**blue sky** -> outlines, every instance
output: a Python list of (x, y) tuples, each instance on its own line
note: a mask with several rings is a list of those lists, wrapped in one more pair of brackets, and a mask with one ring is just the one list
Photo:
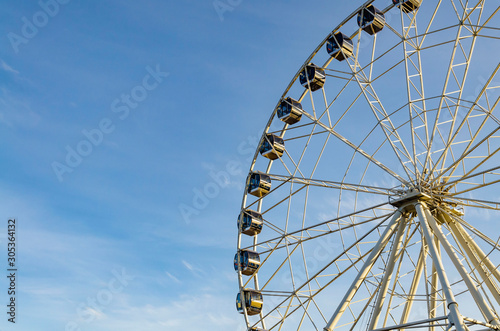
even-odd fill
[[(359, 0), (345, 2), (320, 0), (309, 2), (295, 0), (259, 1), (240, 0), (200, 1), (117, 1), (42, 0), (26, 2), (4, 2), (0, 16), (0, 146), (0, 262), (5, 256), (7, 219), (14, 216), (18, 222), (18, 313), (15, 327), (0, 317), (0, 328), (7, 330), (222, 330), (243, 330), (243, 318), (236, 312), (234, 300), (239, 286), (232, 262), (236, 248), (237, 233), (236, 219), (240, 209), (244, 181), (259, 139), (271, 113), (288, 83), (311, 52), (337, 24), (364, 2)], [(0, 280), (0, 306), (7, 302), (7, 280)]]
[[(219, 15), (211, 1), (75, 1), (54, 1), (4, 2), (0, 16), (0, 149), (0, 198), (1, 224), (6, 227), (9, 216), (18, 219), (18, 330), (147, 330), (236, 330), (243, 322), (233, 307), (238, 282), (232, 266), (236, 240), (235, 219), (240, 207), (243, 183), (255, 145), (279, 96), (308, 54), (339, 21), (362, 2), (334, 5), (329, 1), (316, 1), (314, 5), (301, 1), (232, 1), (231, 9)], [(181, 205), (192, 206), (197, 191), (209, 190), (211, 198), (199, 202), (199, 212), (187, 218), (180, 213)], [(232, 172), (227, 181), (216, 184), (214, 175), (227, 170), (228, 164)], [(125, 97), (133, 92), (139, 101), (126, 104)], [(79, 149), (85, 155), (79, 159), (67, 155)], [(15, 329), (2, 317), (0, 328)], [(7, 302), (6, 290), (0, 290), (0, 302)], [(0, 230), (2, 247), (6, 240), (4, 230)], [(39, 14), (44, 5), (51, 15)], [(150, 72), (160, 72), (155, 79)]]

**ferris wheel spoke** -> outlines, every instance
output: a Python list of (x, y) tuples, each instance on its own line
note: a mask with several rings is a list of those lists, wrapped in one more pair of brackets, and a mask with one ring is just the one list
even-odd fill
[[(313, 136), (318, 134), (327, 133), (327, 136), (324, 143), (321, 151), (317, 159), (312, 171), (311, 176), (313, 175), (327, 144), (331, 134), (331, 132), (326, 130), (321, 132), (314, 132), (319, 123), (319, 119), (313, 124), (312, 129), (310, 134), (299, 137), (292, 138), (292, 139), (303, 138), (307, 137), (307, 141), (298, 161), (299, 162), (295, 162), (290, 154), (289, 154), (285, 148), (285, 152), (290, 159), (296, 169), (292, 172), (288, 168), (281, 158), (279, 158), (285, 168), (290, 176), (294, 177), (298, 171), (302, 177), (306, 177), (302, 172), (299, 167), (303, 160), (307, 149)], [(308, 116), (312, 116), (309, 113)], [(330, 120), (329, 114), (328, 117)], [(326, 98), (325, 101), (326, 103)]]
[[(336, 275), (329, 280), (324, 286), (320, 288), (313, 294), (311, 296), (307, 301), (311, 300), (325, 289), (332, 283), (340, 277), (342, 273), (341, 273), (337, 275)], [(370, 250), (353, 262), (350, 266), (346, 268), (343, 272), (345, 272), (363, 260), (367, 255), (371, 253), (371, 250)], [(276, 323), (271, 329), (275, 327), (277, 325), (281, 323), (287, 318), (297, 311), (299, 308), (298, 306), (297, 308), (290, 312), (282, 318), (280, 322)], [(332, 261), (328, 266), (324, 267), (319, 273), (308, 280), (303, 285), (303, 286), (317, 277), (323, 271), (332, 264), (334, 263)], [(286, 300), (282, 301), (285, 302)]]
[(363, 282), (373, 266), (376, 260), (379, 256), (393, 234), (398, 223), (402, 216), (401, 210), (397, 210), (377, 243), (373, 248), (369, 256), (344, 297), (324, 329), (326, 331), (332, 331), (343, 314), (348, 307), (350, 302), (356, 293), (359, 287)]
[[(427, 26), (424, 33), (423, 34), (421, 39), (420, 42), (419, 48), (422, 49), (425, 39), (429, 36), (431, 32), (431, 28), (433, 24), (439, 10), (441, 6), (442, 2), (442, 0), (438, 0), (436, 4), (435, 8)], [(438, 31), (440, 30), (435, 30)]]
[[(292, 190), (292, 183), (290, 190), (291, 193), (287, 196), (268, 208), (262, 212), (262, 215), (264, 215), (281, 204), (282, 203), (288, 200), (290, 204), (290, 202), (293, 196), (295, 195), (304, 189), (307, 188), (307, 185), (303, 185), (297, 189), (296, 190)], [(266, 221), (265, 223), (271, 227), (269, 228), (271, 228), (281, 235), (285, 234), (287, 231), (286, 226), (287, 228), (287, 224), (285, 224), (285, 229), (282, 229), (279, 227), (270, 222)], [(288, 214), (287, 216), (287, 221), (288, 219)]]
[(498, 29), (494, 27), (488, 27), (487, 24), (491, 22), (494, 17), (500, 10), (500, 6), (498, 6), (492, 13), (484, 22), (482, 25), (475, 26), (473, 27), (477, 28), (477, 33), (481, 32), (484, 29)]
[[(348, 58), (346, 61), (352, 72), (360, 89), (365, 97), (367, 103), (376, 119), (378, 124), (392, 148), (396, 157), (410, 180), (413, 178), (412, 173), (405, 164), (405, 161), (408, 161), (414, 163), (403, 141), (399, 135), (378, 96), (372, 84), (372, 72), (375, 54), (376, 34), (373, 42), (372, 55), (372, 59), (368, 69), (369, 73), (367, 75), (359, 63), (357, 57), (351, 62)], [(358, 53), (359, 51), (359, 43), (358, 41)], [(402, 158), (406, 158), (404, 162)]]
[[(391, 312), (391, 307), (393, 307), (393, 300), (402, 295), (407, 298), (406, 303), (411, 303), (413, 297), (405, 291), (404, 287), (401, 283), (399, 279), (404, 278), (411, 274), (413, 272), (418, 272), (418, 267), (412, 259), (407, 250), (413, 245), (409, 244), (411, 239), (417, 231), (418, 227), (416, 223), (412, 231), (410, 227), (414, 222), (413, 219), (408, 219), (407, 223), (408, 225), (406, 234), (401, 248), (394, 257), (396, 260), (397, 266), (396, 270), (391, 272), (392, 276), (395, 280), (390, 291), (388, 292), (389, 298), (383, 322), (382, 327), (386, 327), (390, 317), (394, 323), (398, 323)], [(405, 273), (401, 274), (402, 266), (409, 261), (414, 267), (414, 268)], [(396, 295), (398, 286), (403, 292), (402, 294)], [(410, 312), (411, 304), (406, 307), (408, 313)], [(388, 273), (389, 271), (386, 266), (383, 273)], [(384, 291), (380, 291), (379, 295), (385, 295)], [(371, 312), (372, 318), (375, 316), (373, 312)], [(401, 304), (397, 304), (393, 309), (399, 306)], [(408, 261), (403, 260), (408, 257)], [(403, 311), (403, 317), (405, 312)], [(401, 325), (404, 322), (400, 322)], [(404, 317), (400, 318), (403, 320)]]
[[(419, 178), (421, 174), (417, 167), (419, 164), (422, 170), (427, 167), (419, 160), (417, 150), (417, 145), (423, 149), (429, 145), (429, 135), (427, 121), (427, 111), (425, 97), (423, 75), (421, 55), (421, 47), (419, 39), (423, 40), (424, 36), (419, 36), (417, 26), (417, 17), (418, 11), (414, 11), (412, 15), (400, 10), (402, 32), (404, 36), (403, 47), (405, 67), (408, 105), (412, 143), (412, 152), (415, 168), (414, 173)], [(420, 137), (419, 133), (420, 129), (424, 131), (424, 138)]]
[[(500, 151), (500, 147), (492, 151), (490, 149), (496, 145), (492, 143), (500, 137), (495, 135), (500, 129), (499, 127), (490, 132), (487, 136), (474, 145), (472, 144), (481, 130), (482, 126), (487, 119), (487, 117), (480, 128), (476, 131), (476, 135), (470, 139), (469, 143), (464, 152), (460, 156), (456, 158), (452, 164), (445, 169), (440, 172), (430, 183), (433, 183), (444, 177), (450, 178), (454, 176), (455, 171), (467, 160), (475, 158), (480, 160), (476, 165), (468, 169), (464, 169), (464, 173), (461, 177), (467, 177), (474, 171), (494, 156)], [(477, 156), (470, 156), (473, 152), (480, 148), (485, 146), (489, 149), (489, 153), (478, 159)], [(453, 145), (453, 143), (448, 146), (450, 149)], [(459, 145), (463, 142), (458, 142)]]
[[(463, 92), (463, 88), (468, 74), (470, 62), (472, 57), (473, 51), (477, 37), (474, 32), (460, 25), (458, 29), (446, 77), (440, 102), (436, 114), (426, 157), (424, 164), (430, 164), (430, 158), (435, 136), (438, 127), (440, 117), (446, 98), (455, 96), (457, 100), (461, 99)], [(457, 12), (459, 21), (462, 22), (470, 17), (475, 11), (479, 10), (478, 24), (480, 19), (483, 8), (483, 6), (478, 7), (476, 6), (471, 9), (463, 8), (463, 12), (461, 15)], [(448, 137), (451, 138), (457, 115), (459, 108), (459, 103), (457, 103), (454, 110), (450, 109), (453, 114)], [(447, 152), (445, 151), (441, 162), (444, 166), (446, 160)], [(439, 163), (435, 163), (428, 176), (430, 177)], [(465, 44), (471, 38), (470, 45)], [(448, 145), (449, 141), (443, 144)], [(452, 0), (452, 5), (455, 2)]]
[[(302, 315), (299, 325), (299, 329), (303, 322), (306, 316), (306, 314), (309, 320), (314, 326), (317, 329), (313, 319), (311, 317), (308, 311), (308, 309), (312, 301), (313, 300), (309, 300), (306, 304), (306, 308), (301, 301), (301, 305), (304, 309), (304, 313)], [(305, 255), (305, 251), (302, 242), (300, 245), (302, 254), (303, 262), (304, 260), (304, 265), (305, 275), (308, 280), (309, 277), (309, 271), (307, 265), (307, 260)], [(310, 283), (307, 284), (308, 288), (309, 298), (313, 291), (312, 287)], [(314, 301), (314, 303), (317, 307), (316, 303)]]
[(447, 195), (435, 195), (436, 197), (451, 200), (449, 201), (462, 207), (471, 207), (484, 209), (495, 210), (500, 210), (500, 202), (483, 200), (470, 198), (459, 196), (455, 196), (451, 197)]
[[(357, 154), (357, 151), (354, 151), (350, 159), (350, 161), (346, 171), (342, 179), (342, 183), (345, 182), (346, 178), (348, 174), (348, 171), (352, 165)], [(368, 133), (365, 137), (360, 143), (359, 146), (361, 146), (366, 142), (370, 140), (371, 136), (372, 133), (376, 130), (377, 126), (376, 124)], [(374, 151), (372, 155), (375, 156), (384, 146), (387, 142), (387, 138), (385, 138)], [(371, 164), (372, 163), (368, 163), (366, 166), (362, 176), (361, 177), (359, 182), (362, 183), (367, 173), (368, 169)], [(404, 123), (400, 125), (402, 127), (408, 123)], [(395, 110), (394, 113), (398, 112), (400, 110)]]
[[(454, 231), (462, 238), (461, 244), (468, 249), (468, 251), (474, 256), (470, 258), (474, 260), (479, 264), (476, 268), (483, 270), (483, 264), (485, 269), (487, 269), (487, 273), (491, 275), (497, 279), (497, 281), (500, 281), (500, 273), (498, 267), (493, 264), (487, 254), (482, 250), (468, 233), (464, 229), (460, 222), (450, 222), (450, 225), (454, 227)], [(496, 289), (491, 292), (498, 296), (498, 291)], [(447, 214), (448, 218), (453, 218), (453, 215)], [(491, 277), (483, 274), (483, 278), (485, 275), (488, 279)], [(475, 254), (472, 253), (473, 250)]]
[(397, 232), (394, 238), (394, 240), (390, 254), (389, 259), (387, 263), (383, 278), (380, 284), (380, 288), (378, 290), (379, 293), (373, 309), (372, 311), (370, 324), (369, 325), (369, 330), (375, 329), (379, 320), (387, 293), (396, 262), (399, 251), (402, 244), (403, 239), (403, 235), (405, 230), (406, 221), (403, 219), (397, 226)]
[[(365, 304), (364, 306), (354, 319), (351, 326), (350, 331), (353, 331), (356, 326), (357, 326), (358, 322), (360, 322), (363, 315), (370, 306), (376, 295), (379, 291), (380, 285), (376, 288), (378, 289), (372, 293), (367, 299)], [(354, 315), (352, 312), (351, 313)], [(326, 320), (325, 323), (327, 322)]]
[[(311, 105), (313, 114), (312, 115), (314, 121), (319, 121), (319, 120), (316, 113), (316, 107), (314, 102), (314, 98), (311, 90), (307, 90), (307, 92), (310, 96)], [(301, 100), (303, 99), (299, 99), (299, 102), (303, 101)]]
[(317, 328), (316, 324), (311, 316), (310, 316), (308, 308), (312, 301), (312, 299), (310, 300), (309, 301), (310, 297), (307, 298), (307, 302), (306, 303), (307, 307), (303, 305), (305, 304), (299, 299), (301, 298), (297, 296), (297, 300), (302, 308), (303, 308), (304, 312), (302, 315), (301, 320), (299, 324), (299, 329), (302, 324), (305, 317), (306, 315), (313, 326), (315, 330), (319, 331), (318, 326)]
[(359, 92), (348, 107), (347, 106), (345, 110), (342, 114), (332, 126), (332, 130), (335, 129), (340, 122), (345, 116), (352, 108), (358, 100), (363, 94), (362, 92)]
[[(376, 56), (372, 49), (372, 58), (368, 63), (363, 66), (359, 63), (357, 57), (353, 60), (351, 65), (350, 63), (350, 70), (351, 80), (355, 80), (356, 76), (356, 72), (359, 72), (364, 80), (368, 80), (372, 82), (377, 80), (403, 62), (403, 60), (398, 61), (387, 69), (379, 74), (375, 77), (371, 76), (375, 63), (380, 60), (387, 56), (397, 49), (403, 42), (398, 42), (387, 50), (381, 54)], [(365, 74), (366, 70), (370, 72), (370, 77), (368, 78)], [(357, 68), (357, 70), (353, 70), (353, 68)], [(362, 89), (360, 93), (363, 93)]]
[[(267, 245), (272, 245), (271, 247), (262, 251), (261, 254), (266, 254), (271, 253), (288, 245), (288, 246), (297, 245), (311, 240), (318, 239), (324, 236), (335, 233), (347, 230), (357, 226), (362, 226), (381, 219), (385, 219), (393, 213), (389, 213), (372, 217), (364, 216), (363, 213), (367, 212), (386, 205), (386, 203), (369, 207), (369, 208), (348, 214), (341, 217), (314, 225), (309, 226), (302, 229), (286, 233), (281, 236), (259, 242), (257, 245), (263, 247)], [(366, 220), (353, 223), (346, 220), (354, 216), (365, 217)], [(339, 224), (339, 228), (331, 228), (331, 225)], [(282, 243), (284, 238), (288, 238), (289, 243)], [(242, 248), (243, 249), (250, 249), (254, 245)]]
[(479, 29), (482, 30), (482, 33), (478, 34), (478, 37), (485, 38), (494, 39), (499, 40), (500, 38), (499, 34), (500, 30), (500, 29), (492, 27), (482, 26), (478, 26)]
[[(389, 217), (395, 215), (393, 214), (386, 217), (377, 225), (373, 227), (357, 240), (348, 247), (336, 257), (329, 262), (317, 272), (308, 279), (301, 285), (296, 288), (295, 292), (299, 291), (307, 285), (307, 284), (320, 277), (324, 277), (328, 276), (330, 278), (326, 284), (318, 289), (315, 293), (311, 295), (311, 299), (322, 291), (326, 288), (333, 282), (350, 269), (357, 265), (358, 263), (363, 261), (365, 257), (371, 253), (373, 249), (368, 250), (368, 251), (361, 255), (349, 265), (342, 270), (338, 270), (337, 274), (331, 275), (327, 269), (337, 261), (345, 257), (350, 250), (360, 244), (367, 237), (379, 228), (382, 224), (386, 222)], [(284, 319), (291, 315), (295, 310), (290, 313), (284, 316), (283, 319)], [(288, 300), (286, 299), (281, 302), (279, 306)], [(322, 273), (327, 272), (327, 275)], [(268, 315), (272, 313), (269, 311)], [(279, 323), (275, 324), (278, 325)]]
[[(299, 246), (297, 244), (292, 250), (291, 252), (288, 252), (287, 256), (279, 266), (274, 273), (270, 276), (268, 280), (261, 288), (261, 290), (263, 290), (267, 287), (269, 283), (276, 275), (287, 262), (289, 262), (291, 256)], [(268, 260), (271, 256), (273, 252), (280, 248), (280, 247), (281, 240), (275, 244), (275, 245), (269, 252), (264, 260), (259, 267), (260, 268), (264, 265), (265, 265)], [(247, 286), (250, 282), (250, 281), (254, 279), (257, 274), (257, 273), (253, 274), (243, 286)], [(288, 250), (288, 245), (284, 244), (286, 245), (281, 246), (281, 248), (285, 246)], [(261, 253), (261, 255), (266, 255), (263, 253)]]
[[(445, 190), (445, 191), (449, 189), (454, 188), (455, 192), (448, 193), (451, 197), (482, 188), (484, 188), (500, 182), (500, 172), (494, 172), (500, 168), (500, 166), (492, 168), (477, 173), (468, 175), (468, 176), (460, 178), (452, 182)], [(475, 182), (467, 181), (473, 178), (480, 178)], [(461, 188), (455, 187), (459, 185), (466, 186), (466, 184), (468, 188)]]
[[(262, 213), (263, 215), (271, 210), (277, 206), (281, 203), (288, 200), (290, 197), (298, 193), (303, 189), (307, 187), (307, 185), (303, 185), (298, 189), (294, 191), (288, 196), (287, 196), (264, 211)], [(262, 196), (252, 203), (248, 204), (247, 208), (253, 207), (256, 203), (259, 207), (259, 212), (261, 209), (261, 204), (263, 200), (264, 196)], [(278, 186), (269, 191), (269, 195), (276, 191), (278, 190), (289, 182), (290, 181), (283, 180)], [(284, 233), (284, 230), (280, 229), (279, 230), (280, 233)], [(285, 178), (291, 178), (289, 177), (282, 177)]]
[(298, 172), (303, 178), (304, 176), (304, 175), (299, 168), (298, 163), (295, 162), (293, 158), (288, 152), (286, 149), (284, 151), (287, 156), (290, 160), (291, 161), (294, 168), (293, 172), (289, 170), (286, 164), (283, 159), (284, 158), (279, 158), (280, 161), (286, 170), (289, 176), (293, 176)]
[[(407, 323), (414, 301), (418, 286), (424, 270), (425, 260), (427, 255), (427, 251), (425, 245), (422, 246), (416, 265), (414, 274), (408, 294), (408, 299), (405, 304), (403, 310), (400, 321), (400, 325), (403, 325)], [(393, 290), (394, 293), (394, 287)]]
[[(328, 118), (330, 115), (329, 111), (333, 106), (338, 99), (346, 90), (349, 85), (353, 83), (354, 79), (353, 75), (349, 73), (345, 73), (349, 75), (349, 77), (344, 79), (348, 80), (342, 87), (339, 92), (338, 92), (330, 103), (327, 103), (325, 94), (324, 94), (325, 98), (324, 97), (325, 103), (325, 111), (321, 115), (318, 120), (320, 120), (324, 115), (328, 113)], [(339, 123), (352, 108), (361, 96), (362, 96), (363, 92), (359, 92), (357, 96), (353, 100), (350, 105), (346, 107), (341, 116), (340, 115), (333, 125), (329, 117), (329, 125), (328, 125), (331, 129), (335, 129), (335, 128)], [(324, 88), (323, 93), (325, 93)]]
[[(442, 316), (440, 317), (430, 318), (428, 319), (416, 321), (412, 322), (385, 327), (373, 330), (374, 331), (387, 331), (399, 329), (401, 330), (417, 328), (421, 328), (425, 329), (430, 327), (430, 326), (435, 325), (437, 325), (432, 323), (435, 322), (444, 320), (448, 320), (448, 316)], [(442, 324), (443, 327), (448, 326), (447, 324)]]
[(313, 303), (316, 309), (319, 313), (321, 315), (322, 321), (326, 323), (326, 318), (320, 308), (313, 295), (311, 295), (309, 300)]
[(325, 151), (325, 149), (328, 143), (331, 136), (330, 132), (325, 139), (320, 152), (316, 160), (312, 170), (310, 173), (309, 179), (310, 177), (311, 179), (314, 175), (316, 171), (320, 161)]
[[(305, 276), (308, 280), (310, 276), (309, 270), (307, 262), (306, 254), (303, 241), (300, 245), (302, 255), (303, 265), (305, 272)], [(323, 315), (317, 304), (311, 295), (313, 294), (313, 289), (310, 282), (307, 285), (309, 293), (311, 299), (306, 303), (308, 308), (312, 301), (314, 305), (318, 310), (323, 318), (324, 319)], [(299, 329), (302, 324), (307, 313), (308, 318), (316, 329), (316, 325), (311, 317), (308, 312), (307, 307), (302, 315), (301, 320), (299, 324)], [(306, 226), (306, 212), (307, 206), (305, 203), (304, 205), (302, 222), (301, 226), (303, 230)], [(309, 197), (309, 186), (306, 191), (306, 196), (305, 200), (307, 201)], [(300, 233), (303, 237), (306, 232), (308, 236), (310, 231), (301, 231)], [(317, 285), (320, 286), (320, 284), (316, 281)]]
[[(484, 118), (471, 137), (469, 142), (460, 156), (450, 165), (445, 169), (441, 171), (440, 175), (433, 179), (431, 183), (436, 181), (441, 176), (449, 172), (451, 177), (454, 172), (462, 161), (476, 149), (486, 143), (490, 146), (490, 140), (498, 137), (494, 135), (500, 128), (500, 126), (490, 132), (488, 135), (475, 144), (474, 143), (489, 119), (497, 119), (491, 116), (500, 101), (500, 97), (492, 104), (490, 104), (486, 93), (490, 90), (499, 88), (500, 86), (490, 86), (493, 80), (496, 76), (500, 68), (500, 64), (498, 64), (481, 90), (476, 99), (465, 115), (464, 118), (445, 147), (444, 151), (440, 156), (436, 162), (436, 165), (442, 161), (447, 152), (453, 145), (463, 127), (467, 124), (472, 113), (476, 108), (482, 97), (486, 97), (487, 108), (481, 111), (484, 113)], [(478, 166), (483, 163), (497, 153), (498, 149), (486, 156)], [(476, 168), (472, 168), (466, 175), (473, 171)]]
[(339, 189), (358, 192), (369, 193), (380, 195), (390, 196), (399, 193), (398, 189), (391, 188), (387, 188), (372, 186), (357, 184), (351, 184), (340, 182), (335, 182), (331, 181), (297, 177), (291, 177), (273, 174), (269, 174), (272, 180), (283, 182), (297, 183), (310, 186), (315, 186), (328, 188)]
[(326, 93), (325, 89), (320, 90), (322, 91), (323, 99), (325, 107), (325, 111), (322, 113), (318, 119), (319, 121), (326, 113), (328, 121), (328, 126), (331, 127), (332, 127), (332, 123), (330, 115), (330, 111), (329, 111), (331, 103), (330, 105), (327, 100)]
[[(484, 4), (484, 0), (481, 0), (477, 2), (475, 6), (471, 9), (468, 6), (468, 2), (464, 5), (461, 1), (460, 3), (462, 7), (462, 10), (466, 13), (465, 17), (462, 18), (462, 21), (467, 22), (471, 25), (473, 24), (470, 18), (470, 17), (474, 12), (476, 10), (479, 8), (482, 11)], [(467, 11), (467, 10), (469, 10), (468, 14)], [(481, 17), (481, 14), (478, 16)]]
[[(371, 155), (365, 151), (345, 137), (336, 131), (321, 122), (316, 122), (317, 124), (330, 133), (335, 137), (347, 145), (361, 155), (369, 160), (383, 170), (396, 179), (401, 183), (408, 184), (407, 180), (406, 180), (392, 170), (376, 159)], [(308, 118), (314, 121), (314, 119), (309, 113), (304, 113)]]
[[(491, 247), (491, 249), (490, 253), (494, 251), (496, 251), (500, 252), (500, 236), (496, 242), (494, 241), (486, 235), (479, 230), (472, 226), (464, 220), (464, 219), (451, 214), (451, 218), (461, 225), (465, 232), (469, 231), (472, 234), (479, 238), (486, 244)], [(486, 254), (487, 257), (490, 254)], [(477, 244), (475, 244), (478, 248)]]
[[(491, 262), (486, 256), (483, 261), (476, 255), (480, 254), (474, 252), (477, 248), (467, 241), (473, 239), (468, 236), (460, 225), (455, 222), (450, 221), (446, 224), (448, 224), (451, 230), (456, 241), (461, 247), (465, 252), (468, 258), (467, 261), (471, 261), (472, 265), (471, 268), (472, 272), (477, 271), (482, 281), (481, 282), (477, 281), (476, 283), (481, 284), (481, 288), (484, 283), (497, 303), (500, 304), (500, 295), (497, 286), (493, 282), (491, 278), (488, 274), (491, 273), (491, 270), (484, 270), (488, 268), (482, 266), (489, 263), (491, 266)], [(443, 217), (448, 220), (452, 219), (448, 212), (442, 213)], [(488, 261), (486, 263), (486, 258)]]
[(355, 77), (351, 73), (351, 76), (348, 81), (341, 89), (337, 94), (333, 100), (329, 104), (327, 101), (324, 89), (323, 88), (323, 93), (325, 105), (325, 110), (318, 119), (319, 122), (323, 116), (326, 114), (328, 118), (328, 127), (333, 130), (349, 112), (354, 106), (360, 97), (363, 96), (363, 91), (359, 92), (350, 104), (346, 107), (341, 116), (340, 115), (333, 125), (330, 116), (330, 110), (336, 101), (342, 94), (350, 84), (354, 81)]

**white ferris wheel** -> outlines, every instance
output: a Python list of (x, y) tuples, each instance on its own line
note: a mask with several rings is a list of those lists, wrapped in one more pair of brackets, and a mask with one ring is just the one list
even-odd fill
[(239, 282), (236, 304), (248, 330), (374, 330), (378, 331), (424, 329), (432, 331), (500, 329), (500, 119), (498, 106), (500, 93), (500, 4), (498, 0), (371, 0), (365, 2), (343, 21), (322, 41), (296, 73), (272, 112), (251, 165), (238, 222), (237, 251), (234, 264)]

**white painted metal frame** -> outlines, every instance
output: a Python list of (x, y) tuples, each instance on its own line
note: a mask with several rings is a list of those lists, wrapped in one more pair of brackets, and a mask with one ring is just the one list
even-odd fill
[[(433, 331), (499, 329), (500, 293), (500, 249), (497, 238), (500, 230), (488, 232), (475, 227), (479, 215), (500, 219), (500, 199), (491, 193), (500, 181), (500, 118), (497, 107), (500, 102), (500, 62), (491, 67), (470, 99), (471, 81), (475, 84), (477, 48), (489, 44), (500, 54), (500, 5), (493, 0), (423, 0), (420, 9), (406, 14), (388, 1), (370, 0), (362, 4), (327, 36), (300, 68), (281, 97), (290, 96), (302, 103), (304, 110), (300, 124), (275, 126), (280, 123), (274, 112), (266, 125), (260, 144), (269, 132), (284, 138), (286, 150), (282, 157), (273, 161), (261, 158), (258, 146), (250, 168), (268, 173), (273, 183), (271, 193), (259, 199), (244, 193), (241, 209), (254, 209), (265, 216), (264, 228), (259, 236), (249, 237), (238, 231), (237, 248), (259, 251), (262, 263), (255, 274), (246, 277), (238, 270), (239, 291), (243, 297), (243, 288), (252, 288), (264, 294), (264, 308), (258, 316), (248, 316), (243, 299), (245, 327), (269, 330), (402, 330), (418, 328)], [(357, 11), (369, 4), (375, 5), (385, 13), (388, 22), (381, 33), (369, 36), (355, 25)], [(340, 30), (355, 42), (354, 55), (341, 63), (326, 56), (323, 47), (329, 37)], [(315, 92), (298, 88), (298, 77), (304, 66), (312, 62), (323, 65), (327, 76), (324, 88)], [(438, 94), (428, 54), (446, 54), (447, 62)], [(401, 82), (405, 100), (395, 106), (385, 86), (393, 81)], [(344, 168), (335, 168), (335, 156), (342, 159)], [(324, 171), (331, 165), (330, 173)]]

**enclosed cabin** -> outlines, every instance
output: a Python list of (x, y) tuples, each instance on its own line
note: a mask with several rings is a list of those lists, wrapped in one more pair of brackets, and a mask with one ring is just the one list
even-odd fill
[(241, 230), (241, 233), (251, 236), (257, 235), (261, 232), (263, 225), (264, 220), (261, 214), (255, 211), (249, 209), (243, 211), (238, 218), (238, 226)]
[(338, 32), (332, 36), (327, 40), (326, 44), (326, 48), (329, 55), (339, 61), (342, 61), (353, 55), (353, 44), (352, 40), (341, 32)]
[(324, 86), (325, 80), (326, 79), (325, 70), (319, 67), (312, 63), (306, 65), (300, 74), (300, 82), (302, 86), (309, 89), (314, 92), (320, 89)]
[(403, 12), (408, 13), (409, 13), (419, 8), (421, 4), (422, 0), (392, 0), (393, 4), (398, 6)]
[(271, 179), (269, 175), (259, 172), (251, 172), (248, 188), (248, 193), (260, 198), (266, 195), (270, 192), (271, 188)]
[(278, 118), (282, 121), (289, 124), (294, 124), (300, 121), (303, 111), (301, 103), (289, 97), (281, 101), (279, 105), (277, 110)]
[(374, 35), (382, 30), (385, 24), (385, 17), (383, 13), (371, 4), (361, 9), (362, 10), (358, 13), (357, 20), (358, 26), (370, 35)]
[[(259, 291), (247, 289), (244, 289), (242, 292), (247, 315), (254, 315), (258, 314), (262, 311), (263, 303), (263, 296)], [(244, 313), (243, 302), (241, 296), (241, 292), (237, 294), (236, 303), (237, 311), (242, 314)]]
[(239, 271), (239, 267), (243, 275), (251, 276), (256, 272), (260, 265), (260, 257), (258, 253), (254, 251), (246, 250), (242, 250), (235, 254), (234, 261), (234, 265), (235, 271)]
[(265, 157), (271, 160), (275, 160), (283, 155), (285, 148), (284, 142), (283, 138), (273, 134), (266, 134), (260, 148), (260, 154)]

